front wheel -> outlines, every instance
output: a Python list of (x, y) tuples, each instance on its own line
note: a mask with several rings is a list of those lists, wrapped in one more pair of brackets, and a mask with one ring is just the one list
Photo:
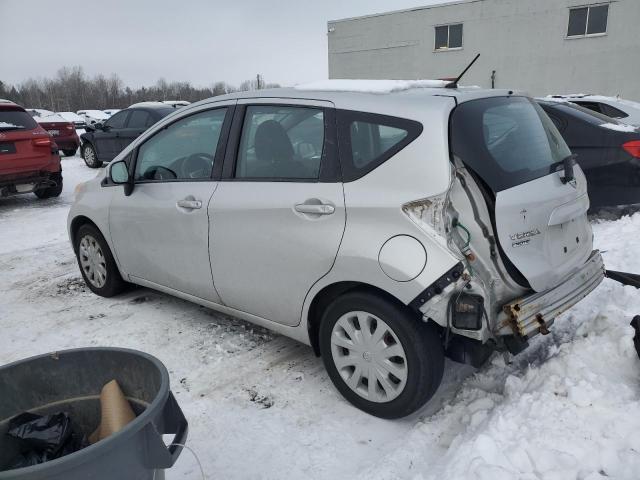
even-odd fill
[(435, 393), (441, 381), (444, 368), (444, 354), (441, 340), (436, 328), (426, 324), (406, 308), (371, 293), (356, 291), (344, 295), (335, 300), (324, 313), (319, 334), (320, 348), (324, 363), (331, 380), (343, 396), (356, 407), (374, 416), (391, 419), (407, 416), (422, 407)]
[(91, 290), (98, 295), (105, 297), (111, 297), (121, 292), (126, 285), (120, 274), (112, 254), (106, 241), (98, 229), (94, 226), (90, 224), (85, 224), (80, 227), (75, 237), (75, 248), (77, 259), (84, 281)]
[(91, 168), (100, 168), (104, 162), (98, 160), (97, 154), (93, 146), (89, 143), (85, 143), (82, 147), (82, 156), (87, 166)]

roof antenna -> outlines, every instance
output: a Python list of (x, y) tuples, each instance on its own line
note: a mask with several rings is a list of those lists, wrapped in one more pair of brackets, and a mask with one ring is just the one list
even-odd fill
[(458, 88), (458, 83), (461, 79), (466, 73), (473, 65), (478, 59), (480, 57), (480, 53), (478, 53), (475, 57), (470, 63), (455, 80), (445, 86), (445, 88)]

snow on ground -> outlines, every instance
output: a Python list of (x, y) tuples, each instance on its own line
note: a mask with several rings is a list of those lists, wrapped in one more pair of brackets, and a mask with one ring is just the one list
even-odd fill
[[(514, 359), (497, 355), (479, 371), (448, 362), (444, 383), (436, 398), (417, 415), (394, 422), (369, 417), (347, 404), (333, 388), (319, 359), (305, 346), (243, 322), (142, 287), (108, 300), (92, 295), (82, 283), (64, 227), (75, 184), (96, 175), (77, 157), (63, 159), (65, 188), (61, 198), (39, 201), (32, 194), (0, 200), (0, 364), (53, 350), (94, 345), (138, 348), (156, 356), (169, 368), (172, 388), (191, 425), (187, 444), (197, 451), (208, 478), (241, 479), (456, 479), (561, 479), (592, 480), (608, 478), (637, 480), (640, 469), (640, 363), (634, 351), (629, 321), (640, 309), (640, 291), (607, 280), (583, 302), (557, 320), (549, 336), (536, 338), (529, 349)], [(610, 268), (640, 272), (640, 247), (634, 240), (640, 231), (640, 213), (614, 221), (602, 221), (594, 225), (595, 241)], [(175, 467), (167, 472), (167, 479), (199, 479), (197, 464), (189, 452), (184, 450)]]

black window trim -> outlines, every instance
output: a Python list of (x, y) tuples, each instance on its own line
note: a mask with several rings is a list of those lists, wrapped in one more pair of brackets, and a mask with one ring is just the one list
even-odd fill
[[(346, 183), (358, 180), (377, 168), (402, 150), (420, 136), (423, 131), (423, 125), (417, 121), (399, 117), (360, 111), (338, 109), (337, 114), (338, 140), (339, 155), (343, 181)], [(407, 131), (406, 137), (361, 169), (357, 168), (353, 163), (351, 145), (350, 124), (354, 121), (359, 121), (397, 128)]]
[[(596, 37), (600, 37), (608, 35), (609, 19), (611, 1), (607, 1), (590, 4), (568, 6), (567, 26), (565, 35), (565, 39), (569, 40)], [(607, 19), (605, 31), (597, 33), (588, 34), (589, 17), (591, 8), (597, 7), (601, 7), (603, 6), (607, 6)], [(571, 14), (572, 10), (577, 10), (587, 8), (587, 16), (585, 20), (585, 27), (584, 34), (569, 35), (569, 29)]]
[[(193, 182), (202, 182), (219, 181), (221, 175), (223, 159), (225, 155), (231, 124), (236, 106), (235, 104), (226, 104), (195, 111), (187, 115), (176, 118), (156, 131), (152, 135), (147, 138), (131, 152), (132, 158), (130, 164), (130, 174), (134, 180), (134, 185), (143, 184)], [(175, 123), (199, 114), (224, 108), (227, 109), (214, 157), (214, 163), (210, 177), (187, 179), (142, 180), (135, 180), (135, 171), (137, 164), (139, 151), (140, 147), (153, 138), (160, 132), (165, 130)]]
[[(453, 22), (441, 24), (434, 25), (434, 44), (433, 51), (434, 53), (452, 51), (456, 51), (463, 50), (464, 46), (464, 22)], [(450, 47), (450, 26), (461, 25), (461, 45), (458, 47)], [(442, 48), (437, 48), (436, 39), (436, 30), (440, 27), (447, 27), (447, 46)]]
[[(221, 181), (240, 182), (254, 182), (269, 183), (273, 182), (290, 183), (336, 183), (341, 181), (341, 175), (338, 158), (338, 144), (336, 134), (336, 120), (335, 109), (332, 107), (309, 104), (271, 102), (267, 103), (249, 103), (237, 105), (234, 115), (222, 170)], [(235, 172), (244, 122), (247, 108), (254, 106), (286, 107), (295, 108), (310, 108), (323, 111), (324, 121), (324, 141), (319, 174), (317, 178), (300, 178), (288, 177), (284, 178), (272, 177), (235, 177)]]

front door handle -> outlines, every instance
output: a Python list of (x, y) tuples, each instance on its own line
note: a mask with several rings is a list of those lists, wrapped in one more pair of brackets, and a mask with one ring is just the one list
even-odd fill
[(309, 204), (303, 203), (295, 205), (295, 211), (301, 213), (305, 214), (328, 215), (335, 213), (335, 206), (328, 204)]
[(202, 206), (202, 202), (199, 200), (182, 199), (177, 202), (177, 206), (181, 208), (192, 210), (195, 209), (200, 209)]

